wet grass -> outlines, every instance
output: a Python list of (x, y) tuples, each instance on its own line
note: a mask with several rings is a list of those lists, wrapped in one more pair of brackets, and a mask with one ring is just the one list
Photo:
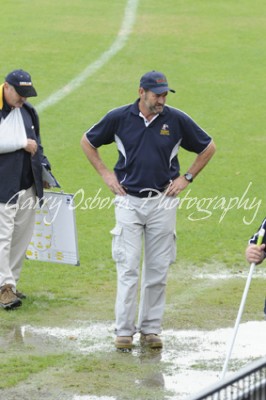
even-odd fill
[[(262, 12), (265, 7), (263, 0), (252, 2), (245, 0), (237, 4), (207, 0), (196, 2), (170, 0), (166, 5), (144, 0), (140, 2), (134, 30), (125, 48), (106, 65), (69, 96), (40, 114), (43, 145), (53, 167), (53, 171), (66, 193), (75, 193), (80, 189), (84, 190), (85, 199), (92, 197), (101, 189), (101, 198), (112, 196), (99, 177), (89, 165), (81, 151), (79, 143), (82, 133), (110, 109), (134, 101), (137, 96), (138, 81), (142, 73), (155, 68), (163, 70), (177, 93), (168, 97), (169, 104), (184, 110), (212, 135), (217, 145), (217, 153), (209, 165), (182, 196), (190, 197), (177, 212), (178, 257), (169, 274), (164, 322), (163, 329), (190, 329), (211, 330), (234, 325), (245, 283), (245, 278), (218, 279), (198, 278), (200, 272), (214, 273), (248, 271), (248, 266), (244, 258), (244, 249), (248, 239), (264, 217), (265, 203), (261, 171), (265, 171), (265, 160), (261, 157), (266, 138), (263, 133), (265, 96), (265, 18)], [(83, 395), (113, 396), (117, 399), (166, 399), (168, 394), (161, 379), (164, 372), (175, 375), (178, 367), (141, 353), (138, 349), (130, 354), (120, 354), (114, 351), (78, 354), (56, 343), (49, 343), (42, 337), (38, 345), (24, 343), (18, 333), (23, 326), (46, 327), (67, 327), (89, 322), (101, 321), (111, 326), (114, 319), (114, 306), (116, 291), (116, 272), (111, 256), (111, 237), (109, 231), (114, 227), (113, 209), (82, 209), (84, 201), (76, 210), (79, 249), (81, 266), (77, 267), (26, 260), (18, 287), (28, 295), (22, 307), (13, 312), (1, 310), (0, 337), (0, 395), (7, 400), (19, 399), (24, 400), (72, 400), (75, 394)], [(28, 0), (26, 9), (22, 1), (4, 3), (2, 9), (2, 51), (5, 61), (0, 68), (2, 75), (15, 68), (25, 68), (31, 72), (39, 95), (32, 103), (37, 104), (64, 85), (100, 56), (112, 42), (119, 30), (126, 1), (86, 1), (46, 0), (39, 2)], [(265, 279), (257, 278), (252, 280), (242, 320), (262, 321), (265, 292)], [(114, 145), (101, 148), (101, 154), (107, 165), (112, 167), (118, 155)], [(185, 171), (195, 156), (180, 150), (181, 172)], [(240, 204), (226, 210), (231, 198), (241, 199), (251, 181), (251, 186)], [(212, 366), (199, 360), (194, 366), (194, 370), (203, 370)], [(194, 200), (216, 199), (211, 207)], [(113, 334), (105, 340), (113, 350)], [(168, 342), (163, 352), (172, 351), (172, 344)], [(213, 360), (213, 369), (221, 367)], [(255, 202), (259, 200), (262, 204), (256, 209)], [(76, 338), (69, 336), (67, 344)]]
[[(63, 355), (40, 355), (38, 356), (34, 355), (30, 355), (30, 349), (28, 349), (27, 354), (23, 354), (7, 356), (5, 354), (5, 359), (3, 360), (4, 352), (0, 351), (1, 360), (0, 371), (0, 390), (18, 385), (21, 381), (27, 381), (32, 374), (37, 374), (42, 371), (52, 367), (62, 367), (66, 362), (66, 357)], [(9, 352), (13, 354), (12, 347)]]
[[(117, 399), (130, 399), (134, 398), (153, 399), (163, 399), (167, 392), (164, 388), (163, 381), (163, 373), (167, 368), (167, 363), (160, 363), (161, 357), (161, 351), (144, 350), (137, 346), (132, 352), (122, 352), (114, 350), (107, 353), (100, 351), (93, 353), (77, 355), (74, 351), (70, 352), (60, 344), (56, 347), (44, 339), (43, 347), (33, 338), (31, 345), (23, 343), (23, 339), (14, 328), (9, 335), (9, 345), (5, 344), (6, 350), (2, 347), (0, 354), (2, 360), (0, 370), (0, 394), (7, 395), (3, 390), (13, 387), (19, 391), (19, 384), (24, 382), (26, 384), (29, 379), (36, 379), (44, 373), (50, 375), (49, 385), (59, 387), (62, 392), (84, 395), (89, 393), (100, 396), (107, 396), (111, 394)], [(75, 337), (69, 337), (68, 340), (75, 340)], [(47, 391), (49, 386), (47, 381), (46, 385)], [(156, 393), (153, 391), (156, 386)]]
[[(137, 342), (134, 351), (127, 353), (116, 352), (113, 345), (114, 336), (111, 329), (113, 322), (113, 309), (115, 293), (115, 279), (95, 285), (89, 285), (91, 295), (87, 296), (88, 284), (84, 279), (81, 268), (75, 269), (58, 265), (53, 277), (58, 283), (57, 275), (64, 273), (66, 287), (75, 275), (76, 286), (69, 284), (67, 295), (65, 291), (59, 290), (57, 285), (52, 284), (48, 287), (50, 277), (48, 271), (50, 266), (46, 264), (33, 267), (27, 260), (20, 287), (27, 288), (27, 280), (31, 278), (34, 283), (27, 291), (28, 298), (23, 302), (23, 306), (15, 311), (1, 313), (2, 321), (0, 328), (0, 342), (4, 339), (0, 354), (2, 361), (0, 372), (1, 377), (0, 390), (12, 388), (20, 393), (19, 384), (25, 385), (28, 380), (53, 371), (51, 388), (58, 387), (63, 393), (84, 395), (107, 396), (111, 394), (118, 400), (126, 399), (165, 399), (167, 395), (173, 396), (174, 392), (168, 394), (163, 384), (163, 375), (174, 376), (178, 373), (178, 367), (169, 362), (162, 362), (161, 357), (164, 351), (169, 352), (174, 345), (167, 341), (162, 354), (142, 352)], [(245, 284), (245, 277), (235, 277), (232, 270), (230, 279), (209, 279), (208, 274), (221, 272), (221, 266), (205, 267), (201, 278), (195, 278), (193, 273), (194, 267), (174, 264), (169, 274), (164, 325), (164, 330), (195, 329), (209, 330), (225, 327), (233, 327)], [(108, 352), (97, 351), (77, 354), (77, 352), (69, 349), (67, 344), (80, 339), (74, 330), (89, 321), (101, 321), (110, 326), (110, 334), (105, 340), (108, 347)], [(19, 327), (29, 324), (36, 327), (73, 327), (73, 334), (69, 333), (64, 342), (53, 342), (51, 338), (43, 336), (36, 343), (33, 334), (31, 343), (24, 342), (19, 332)], [(261, 320), (264, 297), (262, 295), (266, 280), (255, 277), (252, 282), (248, 297), (243, 320)], [(199, 361), (190, 367), (196, 371), (210, 369), (219, 371), (222, 365), (216, 361), (200, 361), (200, 354)], [(84, 339), (88, 346), (92, 344), (90, 338)], [(47, 384), (42, 383), (44, 392)], [(42, 290), (35, 289), (42, 286), (44, 284)], [(42, 273), (37, 273), (40, 266)], [(193, 351), (198, 351), (197, 345)], [(46, 275), (47, 283), (43, 280)], [(179, 273), (175, 273), (178, 267)]]
[[(244, 289), (246, 276), (234, 278), (233, 270), (230, 279), (197, 279), (193, 276), (192, 267), (178, 266), (179, 271), (178, 274), (174, 271), (177, 266), (173, 266), (173, 270), (169, 274), (167, 293), (166, 312), (164, 324), (167, 328), (174, 327), (174, 329), (216, 329), (219, 327), (225, 327), (232, 326), (232, 322), (236, 318)], [(260, 320), (263, 315), (264, 298), (265, 288), (265, 280), (259, 278), (252, 281), (249, 292), (243, 317), (243, 321), (254, 320)], [(213, 273), (219, 275), (223, 269), (221, 266), (211, 265), (205, 272)]]
[[(140, 398), (145, 399), (163, 399), (166, 394), (162, 382), (163, 378), (162, 374), (166, 367), (158, 364), (160, 357), (160, 353), (148, 354), (143, 353), (137, 357), (129, 353), (112, 352), (106, 359), (103, 366), (103, 354), (94, 354), (88, 357), (75, 367), (74, 377), (80, 382), (80, 386), (84, 388), (84, 383), (87, 382), (87, 393), (93, 393), (99, 396), (113, 396), (118, 399), (128, 399), (128, 400)], [(71, 371), (71, 378), (73, 381), (73, 374)]]
[[(102, 279), (102, 282), (98, 281), (97, 274), (95, 283), (92, 276), (88, 271), (87, 278), (85, 268), (59, 265), (54, 270), (49, 263), (33, 263), (26, 261), (21, 279), (20, 286), (27, 295), (27, 299), (23, 302), (23, 306), (14, 311), (1, 313), (2, 324), (0, 326), (0, 332), (15, 322), (22, 325), (29, 321), (34, 324), (41, 325), (46, 321), (50, 325), (64, 326), (74, 320), (84, 320), (105, 321), (114, 319), (114, 307), (116, 292), (116, 277), (114, 268), (108, 279)], [(243, 272), (243, 277), (234, 277), (234, 273), (231, 269), (231, 279), (220, 279), (212, 280), (208, 278), (196, 279), (193, 275), (195, 268), (185, 263), (178, 262), (171, 267), (168, 278), (166, 308), (164, 323), (165, 329), (193, 328), (210, 329), (230, 325), (236, 315), (244, 288), (246, 276)], [(263, 308), (265, 283), (264, 279), (257, 278), (252, 280), (245, 311), (244, 320), (255, 320), (261, 317)], [(222, 270), (227, 271), (226, 267), (211, 265), (205, 272), (219, 274)], [(62, 277), (64, 282), (62, 287)]]

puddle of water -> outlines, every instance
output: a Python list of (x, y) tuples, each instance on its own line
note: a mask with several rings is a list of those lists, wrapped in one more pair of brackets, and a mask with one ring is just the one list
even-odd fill
[(104, 397), (90, 396), (79, 396), (75, 395), (73, 398), (73, 400), (115, 400), (115, 398), (114, 397), (110, 397), (102, 396)]
[[(240, 278), (247, 279), (249, 271), (248, 267), (246, 270), (235, 272), (231, 272), (226, 270), (218, 273), (210, 273), (205, 271), (198, 273), (193, 274), (193, 279), (199, 279), (220, 280), (226, 280), (234, 278)], [(266, 279), (266, 276), (265, 269), (258, 269), (257, 271), (253, 273), (252, 278), (253, 279)]]
[[(195, 393), (216, 382), (220, 379), (223, 366), (227, 352), (228, 346), (231, 342), (233, 329), (221, 329), (212, 331), (168, 331), (164, 332), (166, 348), (168, 339), (176, 349), (164, 352), (162, 360), (171, 362), (172, 366), (178, 368), (177, 373), (169, 376), (165, 375), (165, 387), (178, 393), (180, 399)], [(264, 357), (266, 352), (265, 338), (266, 332), (266, 321), (260, 322), (257, 321), (240, 324), (236, 338), (228, 368), (228, 376), (233, 365), (237, 366), (238, 369), (254, 359)], [(193, 388), (190, 386), (193, 381)]]
[[(148, 354), (142, 353), (140, 347), (136, 346), (129, 355), (139, 358), (141, 363), (165, 363), (168, 372), (155, 374), (135, 382), (137, 385), (149, 387), (162, 387), (175, 393), (174, 399), (178, 394), (178, 399), (184, 399), (188, 396), (203, 389), (217, 381), (220, 377), (226, 354), (228, 345), (231, 340), (233, 328), (210, 331), (182, 330), (178, 331), (170, 330), (163, 331), (162, 338), (164, 342), (164, 347), (162, 351)], [(114, 328), (111, 323), (104, 323), (86, 324), (82, 322), (77, 322), (74, 328), (43, 327), (39, 328), (29, 325), (14, 328), (13, 332), (5, 338), (0, 338), (0, 345), (9, 345), (13, 342), (28, 345), (40, 351), (55, 352), (68, 350), (76, 353), (85, 354), (96, 352), (114, 352)], [(237, 369), (257, 358), (264, 357), (266, 352), (265, 340), (266, 334), (266, 321), (254, 321), (240, 324), (228, 369), (235, 365)], [(70, 400), (115, 400), (114, 397), (76, 396)], [(134, 342), (138, 343), (138, 334)]]

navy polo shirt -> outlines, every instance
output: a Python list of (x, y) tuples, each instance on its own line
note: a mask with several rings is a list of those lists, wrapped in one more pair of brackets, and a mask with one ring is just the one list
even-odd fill
[(117, 108), (109, 112), (97, 123), (86, 132), (86, 136), (93, 147), (98, 148), (103, 145), (109, 144), (115, 141), (119, 154), (118, 160), (114, 168), (114, 170), (119, 181), (126, 189), (131, 194), (135, 195), (148, 189), (153, 189), (157, 191), (163, 191), (170, 181), (176, 178), (180, 175), (180, 168), (177, 154), (180, 146), (189, 151), (199, 154), (208, 146), (212, 139), (208, 134), (204, 131), (185, 113), (177, 109), (166, 105), (161, 113), (146, 127), (144, 120), (140, 115), (140, 111), (138, 106), (139, 98), (135, 103)]

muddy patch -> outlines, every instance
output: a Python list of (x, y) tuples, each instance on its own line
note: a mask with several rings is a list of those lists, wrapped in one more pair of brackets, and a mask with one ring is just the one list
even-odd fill
[[(134, 336), (135, 348), (126, 356), (136, 358), (142, 363), (158, 365), (158, 370), (151, 374), (135, 380), (136, 387), (157, 388), (162, 388), (167, 394), (166, 399), (183, 399), (217, 381), (220, 377), (229, 343), (234, 329), (220, 329), (212, 331), (180, 330), (179, 331), (169, 330), (163, 331), (162, 336), (164, 347), (160, 352), (147, 353), (143, 352), (139, 344), (139, 335)], [(114, 354), (114, 326), (110, 323), (86, 323), (78, 321), (71, 327), (66, 328), (52, 327), (36, 327), (31, 325), (15, 326), (11, 332), (4, 337), (0, 338), (0, 345), (7, 349), (15, 345), (19, 349), (26, 349), (39, 354), (50, 353), (54, 354), (66, 352), (85, 355), (96, 353), (103, 354), (103, 357)], [(240, 324), (228, 369), (228, 374), (233, 371), (258, 358), (265, 356), (266, 321), (255, 321)], [(49, 373), (42, 372), (25, 383), (11, 389), (0, 392), (8, 400), (13, 400), (20, 391), (19, 387), (23, 389), (23, 396), (19, 395), (20, 399), (42, 400), (46, 399), (59, 400), (115, 400), (119, 398), (110, 393), (110, 397), (88, 394), (75, 394), (60, 390), (51, 385), (47, 394), (47, 385), (49, 381)]]

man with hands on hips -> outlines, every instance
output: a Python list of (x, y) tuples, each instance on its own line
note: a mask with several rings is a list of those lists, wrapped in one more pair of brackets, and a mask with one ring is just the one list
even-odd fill
[[(185, 113), (165, 104), (168, 92), (176, 92), (169, 88), (165, 74), (152, 70), (141, 77), (138, 91), (139, 97), (134, 103), (111, 110), (85, 133), (81, 141), (82, 148), (88, 159), (110, 189), (115, 195), (115, 210), (116, 224), (112, 232), (112, 253), (117, 269), (117, 293), (115, 309), (116, 319), (115, 331), (116, 335), (115, 345), (117, 349), (131, 349), (133, 345), (133, 337), (136, 332), (140, 332), (140, 344), (152, 348), (161, 348), (163, 345), (160, 337), (162, 320), (164, 311), (167, 274), (170, 264), (174, 262), (176, 254), (176, 202), (173, 207), (161, 206), (162, 196), (174, 197), (187, 187), (210, 160), (215, 151), (215, 146), (210, 136), (205, 132)], [(99, 155), (98, 147), (116, 142), (118, 153), (118, 160), (112, 172), (107, 168)], [(181, 175), (177, 154), (180, 147), (198, 154), (186, 174)], [(139, 269), (142, 258), (142, 243), (144, 247), (138, 318), (137, 324), (135, 323), (138, 298), (138, 284), (140, 273)]]

